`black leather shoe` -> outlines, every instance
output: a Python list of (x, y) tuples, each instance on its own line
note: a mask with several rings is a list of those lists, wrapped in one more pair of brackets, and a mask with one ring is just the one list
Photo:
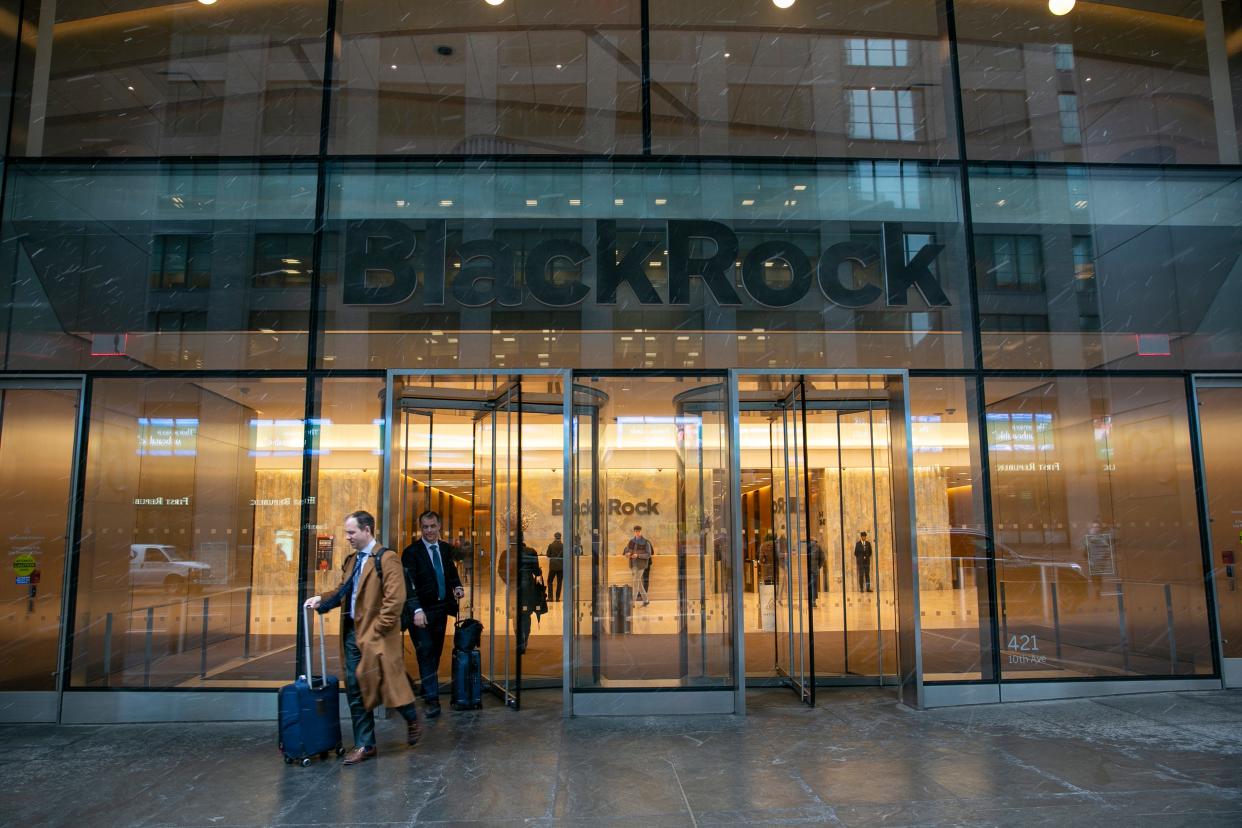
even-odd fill
[(425, 712), (425, 716), (429, 719), (431, 719), (439, 717), (441, 713), (441, 704), (437, 701), (436, 701), (426, 703)]

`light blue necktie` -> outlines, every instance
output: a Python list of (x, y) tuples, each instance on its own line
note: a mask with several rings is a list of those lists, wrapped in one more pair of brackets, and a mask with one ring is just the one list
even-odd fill
[(431, 553), (432, 564), (437, 577), (438, 593), (438, 599), (442, 601), (445, 597), (445, 584), (444, 573), (437, 542), (429, 545)]

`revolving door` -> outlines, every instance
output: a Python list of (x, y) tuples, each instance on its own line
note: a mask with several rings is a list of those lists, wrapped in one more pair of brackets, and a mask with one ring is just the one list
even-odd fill
[[(467, 593), (460, 614), (481, 620), (484, 627), (479, 650), (484, 685), (513, 710), (520, 708), (522, 688), (562, 686), (563, 618), (561, 602), (547, 592), (564, 566), (553, 542), (565, 532), (562, 504), (566, 488), (564, 376), (559, 372), (507, 374), (392, 373), (389, 383), (388, 449), (386, 456), (384, 535), (390, 547), (402, 551), (417, 538), (419, 515), (432, 510), (441, 516), (441, 537), (455, 549), (454, 561)], [(450, 643), (439, 666), (442, 680), (448, 676)]]

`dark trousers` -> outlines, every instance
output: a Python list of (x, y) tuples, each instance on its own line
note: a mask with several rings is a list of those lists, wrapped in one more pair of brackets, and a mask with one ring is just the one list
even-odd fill
[(643, 591), (649, 595), (650, 577), (652, 566), (652, 561), (649, 559), (642, 575)]
[(427, 702), (437, 702), (439, 698), (438, 672), (443, 650), (447, 623), (447, 613), (439, 610), (426, 611), (427, 623), (424, 627), (411, 627), (409, 631), (416, 655), (422, 686), (422, 695)]
[[(360, 686), (356, 676), (356, 671), (361, 659), (361, 652), (357, 645), (353, 624), (347, 618), (345, 626), (344, 648), (345, 654), (345, 683), (348, 703), (350, 711), (355, 745), (359, 747), (375, 747), (375, 722), (373, 712), (365, 707), (361, 695)], [(407, 721), (417, 721), (416, 706), (412, 703), (396, 709)]]
[(859, 584), (859, 591), (871, 591), (870, 559), (856, 558)]
[(563, 571), (560, 569), (553, 569), (549, 568), (547, 581), (548, 599), (554, 601), (561, 601), (563, 578)]

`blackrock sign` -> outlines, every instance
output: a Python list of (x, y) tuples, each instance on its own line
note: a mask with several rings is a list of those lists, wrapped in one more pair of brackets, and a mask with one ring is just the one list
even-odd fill
[[(736, 287), (733, 271), (740, 252), (737, 234), (723, 223), (706, 220), (668, 220), (664, 239), (653, 236), (620, 250), (615, 220), (597, 220), (594, 252), (572, 239), (543, 240), (527, 253), (519, 284), (513, 249), (497, 239), (471, 239), (447, 250), (447, 221), (407, 222), (385, 219), (350, 222), (346, 228), (343, 302), (348, 305), (393, 305), (411, 301), (418, 289), (418, 271), (424, 272), (421, 301), (424, 306), (442, 306), (448, 297), (463, 307), (520, 306), (528, 296), (548, 307), (571, 307), (589, 300), (601, 305), (616, 304), (619, 288), (626, 284), (640, 304), (682, 306), (691, 303), (691, 279), (701, 279), (706, 292), (723, 308), (753, 303), (772, 308), (788, 307), (804, 299), (816, 284), (827, 301), (846, 308), (864, 308), (882, 301), (891, 308), (907, 307), (912, 288), (930, 308), (951, 305), (931, 266), (944, 245), (924, 244), (908, 261), (902, 224), (883, 223), (879, 245), (860, 241), (845, 241), (830, 245), (814, 263), (792, 240), (765, 240), (752, 247), (740, 261), (744, 297)], [(644, 268), (660, 249), (668, 249), (667, 298), (660, 296)], [(878, 268), (881, 284), (861, 283), (841, 275), (850, 268)], [(783, 262), (790, 275), (781, 285), (770, 282), (768, 262)], [(549, 273), (554, 268), (577, 273), (576, 279), (554, 280)], [(450, 284), (444, 264), (450, 257), (461, 264)], [(581, 278), (588, 265), (594, 265), (594, 289)]]

